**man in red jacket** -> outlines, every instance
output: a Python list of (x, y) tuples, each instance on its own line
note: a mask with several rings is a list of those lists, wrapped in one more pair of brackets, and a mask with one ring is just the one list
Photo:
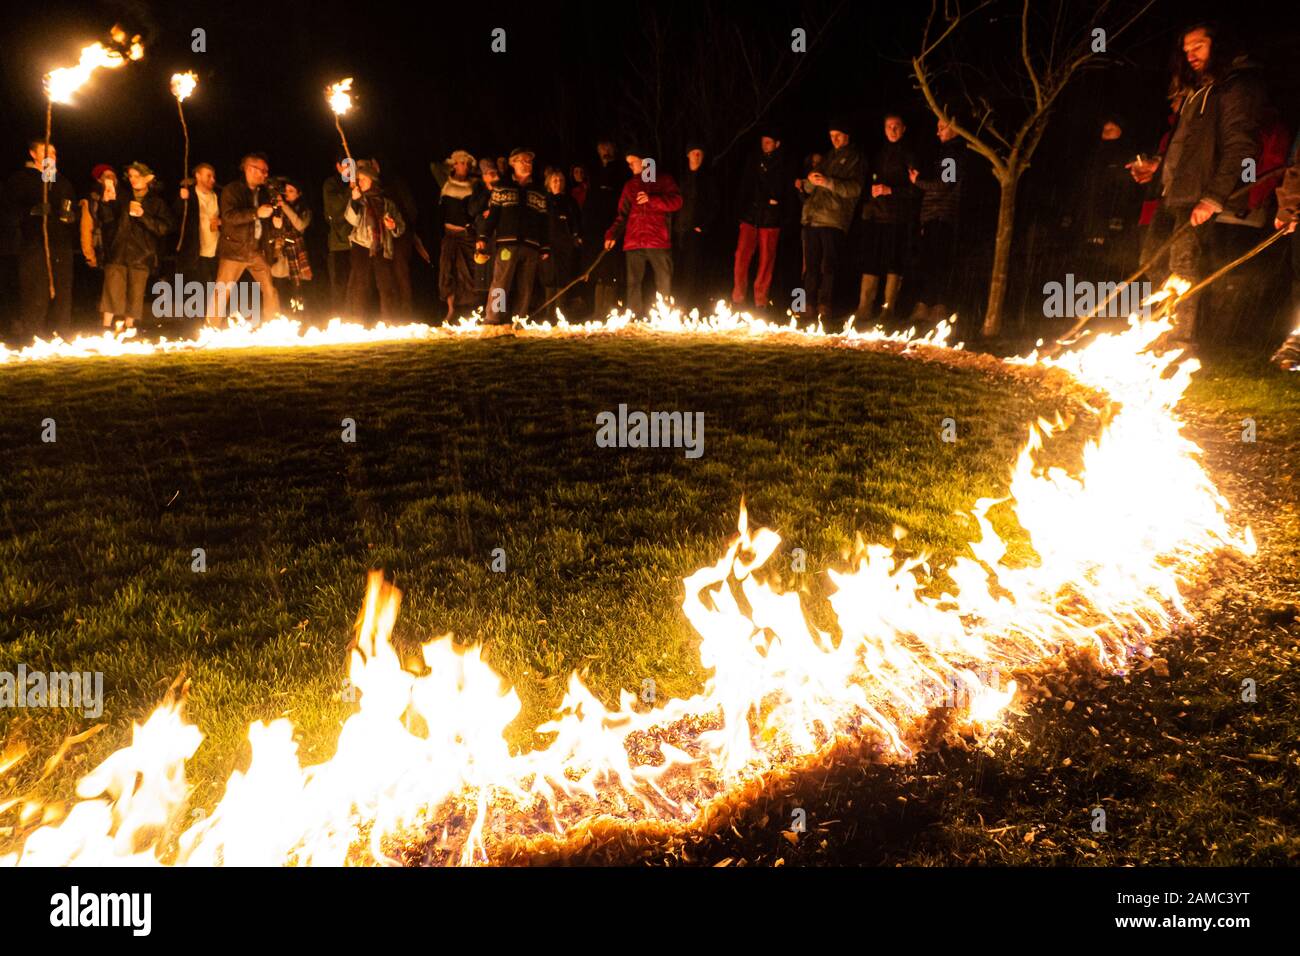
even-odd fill
[(647, 264), (653, 269), (656, 289), (666, 300), (671, 294), (672, 271), (670, 215), (682, 207), (683, 200), (676, 183), (670, 175), (658, 172), (653, 161), (647, 161), (642, 150), (629, 148), (624, 155), (633, 176), (624, 185), (618, 204), (617, 217), (605, 234), (605, 249), (612, 249), (621, 236), (626, 255), (628, 288), (626, 304), (636, 316), (644, 315), (642, 285)]

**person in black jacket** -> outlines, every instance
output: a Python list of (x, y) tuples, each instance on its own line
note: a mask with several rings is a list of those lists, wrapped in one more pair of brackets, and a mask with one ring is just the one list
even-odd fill
[[(47, 165), (44, 139), (33, 139), (28, 144), (29, 160), (25, 167), (9, 177), (0, 196), (5, 227), (18, 233), (18, 266), (19, 308), (12, 341), (19, 343), (54, 333), (65, 334), (71, 331), (73, 256), (78, 234), (76, 195), (69, 178), (57, 172), (57, 150), (50, 144)], [(42, 219), (48, 222), (50, 264), (56, 293), (51, 299), (45, 258)], [(49, 178), (47, 204), (42, 206), (42, 169)]]
[(1124, 278), (1135, 265), (1136, 249), (1133, 245), (1141, 201), (1141, 187), (1134, 183), (1128, 168), (1133, 161), (1137, 149), (1125, 133), (1122, 119), (1113, 113), (1103, 120), (1099, 137), (1086, 159), (1078, 191), (1067, 199), (1063, 226), (1074, 229), (1083, 246), (1083, 254), (1077, 272), (1095, 281), (1114, 281)]
[(116, 185), (105, 182), (105, 192), (98, 211), (103, 231), (105, 253), (104, 284), (99, 306), (105, 328), (113, 325), (115, 317), (120, 317), (116, 328), (132, 328), (136, 320), (143, 317), (144, 295), (149, 276), (159, 267), (161, 242), (174, 226), (168, 204), (155, 184), (153, 171), (143, 163), (134, 162), (126, 170), (129, 189), (118, 192)]
[[(414, 318), (413, 305), (413, 293), (410, 270), (412, 253), (418, 251), (428, 263), (427, 252), (419, 240), (416, 228), (418, 207), (410, 187), (401, 176), (390, 173), (384, 177), (385, 192), (397, 205), (405, 225), (405, 230), (393, 240), (393, 277), (396, 289), (395, 309), (398, 315), (410, 319)], [(376, 169), (382, 173), (383, 166), (378, 158), (371, 160)]]
[[(590, 170), (589, 188), (583, 207), (583, 245), (585, 253), (584, 268), (588, 268), (603, 251), (605, 234), (617, 217), (619, 201), (629, 169), (621, 159), (614, 142), (608, 138), (596, 143), (599, 160)], [(617, 286), (624, 274), (623, 252), (616, 247), (606, 252), (591, 274), (593, 312), (592, 318), (604, 320), (615, 307), (618, 296)]]
[[(888, 114), (884, 121), (885, 140), (869, 159), (861, 215), (863, 222), (860, 298), (855, 315), (858, 320), (869, 323), (875, 318), (884, 320), (891, 316), (897, 303), (913, 236), (913, 221), (916, 211), (910, 173), (917, 165), (911, 146), (905, 138), (906, 126), (898, 114)], [(881, 274), (886, 276), (883, 307), (879, 317), (872, 317)]]
[[(578, 258), (582, 243), (580, 210), (577, 203), (567, 190), (565, 173), (559, 168), (548, 168), (544, 178), (548, 204), (550, 256), (541, 262), (541, 279), (546, 301), (550, 301), (577, 276)], [(551, 312), (562, 308), (564, 301), (554, 301)]]
[(187, 281), (192, 280), (206, 284), (216, 279), (217, 263), (217, 250), (220, 228), (219, 192), (216, 186), (214, 167), (208, 163), (199, 163), (193, 169), (193, 183), (180, 186), (177, 199), (173, 206), (173, 217), (177, 222), (184, 221), (184, 233), (181, 237), (176, 259), (177, 267)]
[(963, 188), (973, 171), (969, 167), (972, 161), (965, 143), (942, 118), (937, 124), (938, 147), (922, 168), (911, 170), (910, 179), (921, 195), (920, 210), (919, 252), (915, 266), (916, 300), (911, 320), (920, 323), (948, 319), (953, 306), (966, 304), (959, 296), (958, 290), (962, 284), (959, 266), (959, 227), (972, 225), (962, 222), (964, 203)]
[(790, 177), (785, 167), (779, 138), (772, 129), (761, 134), (758, 151), (750, 156), (742, 172), (739, 187), (739, 233), (734, 257), (732, 307), (738, 309), (745, 307), (750, 265), (755, 251), (759, 252), (759, 263), (753, 286), (753, 304), (759, 311), (769, 306), (769, 291), (773, 275), (781, 226), (789, 217), (795, 196), (790, 189)]
[(704, 287), (709, 273), (706, 263), (706, 251), (716, 225), (720, 209), (718, 190), (711, 173), (703, 167), (705, 155), (704, 147), (697, 143), (689, 143), (686, 150), (687, 168), (678, 178), (678, 185), (683, 201), (682, 208), (673, 216), (674, 292), (687, 308), (693, 304), (712, 305), (698, 302), (701, 295), (707, 297), (709, 290)]
[(489, 238), (496, 240), (496, 255), (488, 301), (486, 324), (509, 324), (511, 315), (527, 316), (532, 300), (532, 289), (537, 277), (539, 263), (549, 257), (549, 214), (544, 188), (533, 176), (534, 151), (516, 147), (509, 156), (511, 177), (501, 181), (493, 190), (486, 215), (479, 218), (477, 252), (485, 252)]
[[(1145, 240), (1144, 259), (1184, 222), (1192, 225), (1177, 236), (1168, 250), (1168, 261), (1152, 268), (1159, 281), (1167, 275), (1193, 283), (1203, 275), (1209, 244), (1209, 231), (1202, 227), (1225, 209), (1240, 216), (1247, 212), (1248, 196), (1229, 198), (1241, 187), (1244, 161), (1255, 157), (1259, 118), (1264, 98), (1264, 87), (1257, 67), (1243, 55), (1236, 55), (1218, 27), (1211, 23), (1199, 23), (1183, 31), (1170, 94), (1178, 115), (1164, 157), (1131, 164), (1131, 174), (1138, 183), (1147, 183), (1159, 176), (1162, 200)], [(1170, 343), (1188, 343), (1197, 330), (1198, 301), (1179, 302), (1176, 323), (1169, 336)]]

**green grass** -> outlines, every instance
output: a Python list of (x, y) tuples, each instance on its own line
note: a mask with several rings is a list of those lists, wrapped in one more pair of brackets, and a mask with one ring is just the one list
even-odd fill
[[(306, 760), (326, 758), (349, 706), (338, 698), (367, 568), (383, 568), (405, 592), (395, 638), (406, 648), (451, 630), (463, 642), (486, 642), (488, 660), (517, 687), (525, 706), (511, 740), (524, 747), (561, 698), (567, 674), (578, 668), (607, 703), (653, 676), (661, 694), (690, 695), (701, 683), (696, 639), (680, 611), (682, 577), (715, 560), (733, 531), (742, 495), (755, 522), (773, 527), (808, 554), (807, 573), (785, 579), (816, 591), (860, 531), (869, 540), (889, 540), (894, 524), (908, 530), (907, 546), (947, 556), (962, 547), (974, 528), (952, 516), (983, 496), (1000, 495), (1029, 421), (1065, 406), (1008, 379), (880, 354), (771, 345), (635, 338), (550, 341), (504, 339), (353, 348), (218, 353), (52, 363), (0, 369), (0, 503), (0, 669), (104, 671), (106, 729), (41, 791), (66, 797), (73, 778), (129, 738), (130, 721), (147, 715), (179, 672), (193, 681), (187, 711), (207, 737), (191, 770), (199, 803), (214, 800), (231, 770), (245, 765), (247, 724), (284, 715), (296, 722)], [(688, 461), (681, 450), (605, 450), (595, 446), (595, 414), (624, 402), (632, 408), (705, 412), (705, 455)], [(31, 710), (0, 715), (0, 722), (29, 721), (20, 731), (38, 759), (90, 723), (74, 712)], [(24, 786), (41, 763), (30, 757), (8, 783)], [(939, 440), (944, 417), (957, 421), (957, 443)], [(206, 549), (207, 572), (190, 571), (193, 548)], [(343, 418), (357, 422), (356, 444), (341, 441)], [(491, 552), (505, 549), (507, 573), (490, 570)], [(57, 422), (57, 442), (39, 440), (46, 417)]]

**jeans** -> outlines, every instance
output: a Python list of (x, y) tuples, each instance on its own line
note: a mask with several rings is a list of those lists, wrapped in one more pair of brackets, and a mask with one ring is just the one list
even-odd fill
[(626, 251), (627, 275), (628, 280), (627, 305), (637, 317), (644, 315), (642, 284), (647, 264), (652, 268), (657, 292), (666, 299), (671, 295), (672, 281), (672, 262), (670, 249), (636, 249)]

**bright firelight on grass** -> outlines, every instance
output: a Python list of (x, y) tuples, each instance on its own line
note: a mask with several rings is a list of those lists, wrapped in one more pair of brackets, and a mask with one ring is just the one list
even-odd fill
[[(1012, 362), (1055, 367), (1110, 396), (1111, 410), (1077, 475), (1037, 466), (1037, 453), (1062, 424), (1038, 421), (1012, 469), (1007, 499), (983, 499), (958, 520), (971, 528), (969, 552), (943, 568), (950, 583), (930, 589), (936, 571), (923, 556), (905, 557), (890, 544), (861, 544), (847, 567), (831, 571), (834, 629), (817, 628), (799, 593), (776, 584), (769, 570), (785, 560), (776, 531), (751, 527), (742, 504), (737, 534), (718, 561), (685, 578), (681, 608), (699, 638), (700, 661), (709, 676), (701, 693), (689, 699), (640, 699), (628, 689), (610, 710), (573, 673), (560, 709), (539, 729), (551, 742), (530, 752), (511, 753), (503, 733), (522, 708), (518, 695), (481, 659), (479, 647), (459, 649), (448, 634), (425, 643), (419, 663), (403, 661), (389, 640), (401, 597), (378, 573), (371, 576), (350, 656), (349, 680), (360, 696), (329, 761), (304, 768), (287, 718), (251, 725), (249, 769), (232, 774), (214, 811), (192, 819), (183, 769), (202, 739), (172, 700), (135, 728), (133, 740), (79, 782), (78, 801), (65, 816), (32, 828), (8, 864), (145, 863), (264, 865), (391, 861), (405, 846), (425, 846), (429, 863), (488, 863), (506, 840), (538, 835), (580, 840), (584, 825), (601, 816), (625, 825), (654, 820), (689, 826), (738, 787), (847, 738), (870, 741), (883, 759), (908, 759), (923, 742), (923, 725), (947, 688), (953, 728), (981, 738), (997, 730), (1018, 689), (1011, 673), (1030, 672), (1061, 654), (1086, 652), (1108, 671), (1123, 672), (1183, 612), (1180, 587), (1216, 549), (1254, 550), (1253, 539), (1228, 527), (1228, 506), (1201, 465), (1175, 410), (1198, 364), (1146, 351), (1171, 323), (1132, 321), (1126, 332), (1096, 336), (1086, 347), (1054, 358), (1027, 357)], [(0, 353), (4, 361), (186, 350), (434, 339), (484, 334), (476, 316), (450, 326), (362, 327), (339, 322), (317, 331), (287, 319), (205, 333), (194, 342), (149, 342), (105, 336)], [(757, 340), (785, 337), (850, 347), (882, 342), (905, 350), (949, 348), (947, 323), (928, 335), (803, 330), (728, 312), (686, 315), (661, 304), (646, 323), (615, 314), (605, 322), (522, 327), (524, 337), (611, 334), (710, 334)], [(1005, 500), (1028, 535), (1037, 559), (1021, 566), (1002, 563), (1008, 546), (995, 532), (988, 513)]]

